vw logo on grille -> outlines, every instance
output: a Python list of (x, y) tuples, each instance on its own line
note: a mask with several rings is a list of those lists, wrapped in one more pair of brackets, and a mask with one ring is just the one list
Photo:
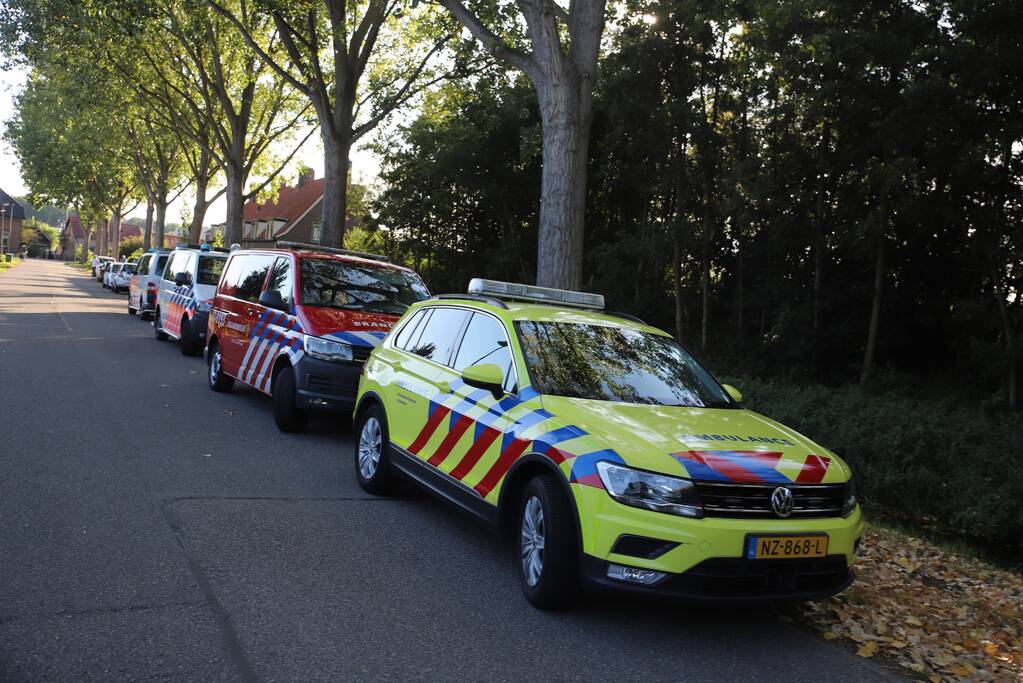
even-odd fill
[(792, 512), (794, 505), (794, 498), (792, 493), (788, 488), (782, 487), (778, 487), (772, 492), (771, 499), (771, 505), (772, 509), (776, 515), (783, 518), (789, 516)]

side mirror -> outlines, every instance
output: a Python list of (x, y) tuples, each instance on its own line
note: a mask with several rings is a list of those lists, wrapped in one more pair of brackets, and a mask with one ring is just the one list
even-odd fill
[(739, 390), (732, 386), (728, 384), (724, 384), (723, 387), (732, 399), (738, 403), (741, 403), (743, 399), (743, 395)]
[(286, 312), (287, 307), (284, 302), (279, 292), (274, 290), (268, 290), (262, 292), (259, 297), (258, 303), (265, 307)]
[(475, 387), (485, 389), (491, 391), (496, 398), (504, 395), (503, 384), (503, 373), (500, 367), (495, 364), (484, 363), (467, 367), (462, 372), (461, 377), (465, 384)]
[(187, 274), (182, 272), (177, 272), (174, 277), (174, 283), (179, 286), (189, 285), (189, 279)]

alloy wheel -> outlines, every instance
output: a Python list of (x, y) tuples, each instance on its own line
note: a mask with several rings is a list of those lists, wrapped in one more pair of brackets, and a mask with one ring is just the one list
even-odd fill
[(525, 503), (522, 516), (521, 539), (521, 558), (523, 573), (527, 583), (531, 587), (535, 587), (539, 581), (543, 568), (543, 559), (545, 540), (545, 529), (543, 508), (538, 496), (531, 496)]
[(358, 458), (360, 475), (365, 479), (371, 479), (377, 471), (382, 449), (382, 433), (380, 424), (376, 417), (370, 416), (364, 424), (360, 436)]

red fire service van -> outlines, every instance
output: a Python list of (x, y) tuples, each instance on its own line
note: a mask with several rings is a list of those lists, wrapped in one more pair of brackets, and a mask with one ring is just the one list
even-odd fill
[(289, 242), (277, 242), (274, 248), (236, 250), (230, 254), (212, 304), (205, 350), (210, 388), (216, 391), (229, 391), (236, 379), (272, 397), (275, 421), (282, 431), (302, 431), (310, 411), (352, 412), (363, 363), (409, 306), (430, 296), (426, 286), (414, 271), (390, 263), (382, 256)]

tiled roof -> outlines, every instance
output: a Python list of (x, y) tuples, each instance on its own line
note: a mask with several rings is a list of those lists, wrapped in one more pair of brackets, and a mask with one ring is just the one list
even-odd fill
[(299, 187), (294, 188), (286, 187), (280, 189), (276, 203), (258, 204), (255, 199), (245, 204), (243, 212), (243, 220), (247, 222), (266, 220), (281, 219), (285, 221), (285, 230), (295, 220), (301, 216), (316, 202), (322, 197), (324, 189), (324, 179), (314, 179), (306, 182)]
[(13, 204), (13, 213), (9, 213), (5, 209), (3, 215), (8, 218), (21, 219), (25, 218), (24, 208), (14, 198), (0, 188), (0, 206), (9, 204)]
[(132, 223), (121, 223), (120, 235), (122, 241), (129, 238), (142, 236), (142, 230), (140, 226)]
[(72, 236), (77, 240), (84, 238), (84, 231), (79, 216), (75, 215), (69, 215), (67, 219), (67, 223), (64, 230), (70, 229)]

